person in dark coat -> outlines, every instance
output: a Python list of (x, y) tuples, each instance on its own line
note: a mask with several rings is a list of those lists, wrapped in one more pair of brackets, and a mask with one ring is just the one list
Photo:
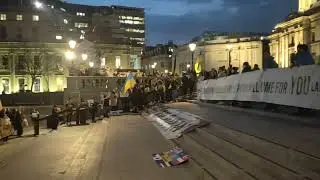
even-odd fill
[(31, 118), (33, 123), (34, 129), (34, 136), (38, 136), (39, 134), (39, 123), (40, 115), (39, 111), (38, 111), (35, 109), (34, 108), (31, 114)]
[(242, 73), (250, 72), (251, 71), (251, 67), (248, 62), (244, 62), (243, 65)]
[(268, 69), (272, 69), (277, 68), (279, 67), (275, 60), (274, 61), (274, 57), (271, 56), (269, 50), (266, 50), (263, 55), (263, 68), (264, 70)]
[(18, 110), (16, 110), (14, 119), (14, 123), (16, 127), (17, 133), (17, 134), (19, 137), (23, 135), (23, 131), (22, 118), (21, 112)]
[(94, 101), (90, 108), (91, 115), (92, 119), (92, 123), (95, 123), (96, 121), (96, 114), (98, 110), (98, 104), (94, 98)]
[(59, 109), (57, 105), (54, 105), (52, 111), (52, 116), (51, 123), (50, 125), (53, 130), (57, 130), (59, 122)]

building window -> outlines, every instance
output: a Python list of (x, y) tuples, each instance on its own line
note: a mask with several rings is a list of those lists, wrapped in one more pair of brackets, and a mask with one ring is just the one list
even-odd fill
[(139, 33), (143, 33), (146, 31), (139, 29), (131, 29), (129, 28), (125, 30), (128, 32), (134, 32)]
[(39, 16), (37, 15), (33, 15), (32, 18), (33, 21), (39, 21)]
[(38, 27), (33, 27), (32, 30), (32, 36), (34, 39), (38, 39)]
[(116, 56), (116, 59), (115, 64), (117, 69), (119, 69), (121, 65), (121, 57), (120, 56)]
[(8, 56), (2, 56), (1, 69), (9, 70), (9, 61)]
[(36, 78), (34, 82), (34, 89), (33, 87), (34, 91), (35, 92), (40, 92), (40, 78)]
[(2, 80), (2, 85), (3, 87), (2, 94), (9, 94), (10, 93), (9, 88), (9, 79), (5, 78), (3, 79)]
[(0, 20), (3, 21), (7, 20), (7, 18), (6, 14), (0, 14)]
[(314, 32), (312, 32), (312, 42), (315, 42), (316, 40), (316, 33)]
[(19, 92), (20, 91), (24, 91), (25, 89), (25, 79), (18, 79)]
[(22, 40), (22, 29), (23, 28), (19, 27), (17, 29), (17, 35), (16, 36), (17, 40)]
[(88, 23), (75, 23), (75, 27), (80, 28), (87, 28), (88, 27)]
[(17, 66), (17, 70), (25, 70), (26, 66), (25, 68), (25, 60), (24, 55), (19, 55), (18, 58)]
[(16, 15), (16, 20), (18, 21), (22, 21), (23, 19), (23, 15), (19, 14)]
[(85, 13), (79, 12), (77, 12), (77, 16), (85, 16)]
[(56, 35), (56, 40), (62, 40), (64, 38), (60, 35)]
[(7, 38), (7, 30), (5, 26), (0, 26), (0, 36), (1, 40), (6, 40)]
[(34, 57), (34, 68), (38, 68), (37, 69), (41, 68), (41, 62), (40, 57), (41, 56), (37, 55), (35, 56)]

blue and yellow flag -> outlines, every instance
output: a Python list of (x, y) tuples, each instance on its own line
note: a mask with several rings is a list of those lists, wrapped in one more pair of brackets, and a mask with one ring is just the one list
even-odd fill
[(131, 72), (130, 72), (127, 77), (126, 81), (124, 85), (123, 93), (126, 94), (127, 94), (128, 90), (133, 88), (135, 86), (136, 82), (134, 78), (134, 74)]

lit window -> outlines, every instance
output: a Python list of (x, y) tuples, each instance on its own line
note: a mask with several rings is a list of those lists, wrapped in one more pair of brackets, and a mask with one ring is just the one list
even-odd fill
[(32, 19), (34, 20), (32, 21), (39, 21), (39, 16), (37, 15), (33, 15)]
[(127, 16), (127, 19), (133, 19), (133, 17), (131, 16)]
[(142, 44), (143, 46), (144, 42), (137, 42), (137, 44)]
[(75, 23), (75, 27), (80, 28), (84, 28), (88, 27), (88, 23)]
[(16, 20), (18, 21), (22, 21), (23, 20), (23, 16), (21, 14), (17, 14), (19, 15), (16, 15)]
[(62, 40), (62, 36), (61, 35), (57, 35), (56, 38), (58, 40)]
[(85, 13), (79, 12), (75, 13), (78, 15), (76, 16), (85, 16)]
[(119, 69), (121, 65), (121, 57), (120, 56), (116, 56), (116, 60), (115, 65), (116, 63), (116, 68)]
[(138, 17), (134, 17), (133, 20), (137, 20), (142, 21), (144, 20), (144, 18)]
[(68, 20), (66, 19), (64, 19), (64, 24), (68, 24)]
[(60, 8), (60, 10), (66, 12), (66, 10), (64, 8)]
[(0, 14), (0, 20), (2, 21), (7, 20), (6, 14)]

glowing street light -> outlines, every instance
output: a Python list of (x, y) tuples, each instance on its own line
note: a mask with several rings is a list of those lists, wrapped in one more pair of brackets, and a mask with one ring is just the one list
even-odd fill
[(190, 64), (187, 64), (187, 69), (188, 69), (192, 66)]
[(42, 8), (43, 4), (41, 2), (37, 1), (35, 1), (34, 4), (37, 9), (38, 9)]
[(230, 50), (232, 50), (233, 46), (229, 44), (228, 46), (227, 44), (227, 49)]
[(194, 64), (194, 52), (196, 48), (197, 45), (195, 43), (191, 43), (190, 45), (189, 43), (189, 48), (192, 53), (192, 62), (191, 60), (192, 64), (192, 68)]
[(88, 55), (84, 53), (83, 55), (82, 53), (82, 60), (85, 61), (88, 59)]
[(168, 72), (168, 70), (165, 70), (166, 75)]
[(73, 40), (70, 40), (68, 43), (70, 48), (73, 49), (76, 47), (77, 42)]
[(75, 56), (74, 52), (70, 51), (67, 51), (65, 54), (66, 59), (68, 60), (72, 60), (76, 57)]
[(94, 62), (89, 62), (89, 66), (91, 69), (94, 65)]

